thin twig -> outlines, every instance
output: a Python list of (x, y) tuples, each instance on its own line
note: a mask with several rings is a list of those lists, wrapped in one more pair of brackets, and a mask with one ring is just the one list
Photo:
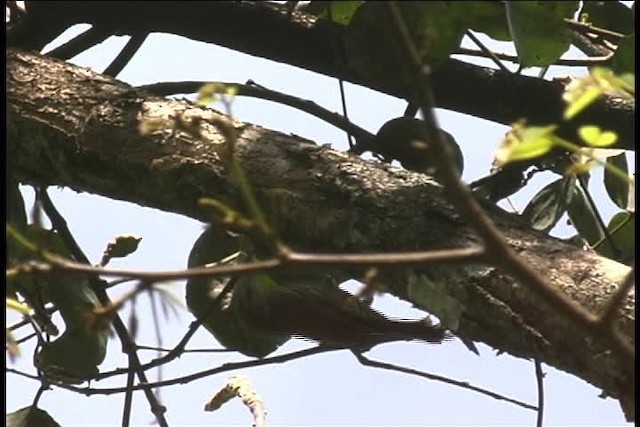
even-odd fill
[[(45, 189), (40, 188), (38, 192), (41, 198), (43, 208), (47, 214), (55, 230), (59, 233), (61, 238), (74, 258), (84, 264), (90, 266), (90, 262), (77, 243), (67, 226), (66, 221), (57, 210), (48, 195)], [(130, 365), (142, 383), (148, 382), (145, 372), (141, 368), (141, 364), (135, 349), (135, 345), (130, 336), (124, 323), (119, 315), (116, 312), (113, 321), (113, 325), (121, 342), (123, 352), (129, 356)], [(152, 390), (146, 389), (144, 392), (150, 406), (152, 412), (155, 416), (158, 423), (161, 427), (168, 427), (168, 423), (164, 415), (166, 408), (159, 403)], [(89, 281), (91, 288), (96, 294), (102, 306), (110, 306), (112, 303), (104, 288), (102, 281), (96, 276), (90, 276)]]
[[(330, 31), (332, 38), (332, 42), (334, 50), (334, 65), (339, 70), (344, 71), (345, 67), (345, 62), (344, 57), (339, 53), (344, 50), (340, 49), (342, 45), (339, 35), (337, 33), (337, 26), (333, 25), (330, 27)], [(342, 77), (338, 77), (339, 89), (341, 97), (342, 110), (344, 118), (348, 121), (347, 107), (344, 86), (344, 82)], [(333, 17), (331, 3), (326, 3), (326, 11), (330, 22), (333, 24)], [(347, 131), (347, 140), (349, 148), (353, 148), (354, 144), (352, 135)]]
[(590, 193), (586, 179), (581, 173), (577, 177), (577, 183), (582, 189), (585, 195), (587, 203), (594, 214), (597, 223), (600, 230), (608, 244), (612, 252), (614, 259), (620, 259), (620, 251), (612, 238), (610, 233), (601, 215), (597, 208), (597, 206)]
[[(128, 427), (130, 424), (131, 413), (132, 409), (133, 393), (133, 389), (135, 377), (135, 370), (128, 368), (127, 378), (125, 396), (123, 407), (122, 420), (122, 427)], [(131, 366), (131, 359), (129, 356), (129, 366)]]
[(148, 33), (133, 34), (124, 47), (116, 57), (102, 73), (104, 75), (110, 76), (115, 78), (127, 65), (142, 45), (148, 36)]
[(46, 380), (43, 380), (40, 387), (39, 388), (35, 395), (31, 405), (33, 407), (37, 407), (38, 404), (40, 399), (44, 392), (45, 391), (50, 389), (48, 385), (47, 384)]
[[(311, 348), (268, 358), (251, 360), (242, 362), (230, 362), (214, 368), (196, 373), (154, 383), (141, 382), (132, 387), (133, 391), (142, 390), (146, 390), (191, 382), (206, 377), (223, 372), (241, 369), (281, 363), (316, 354), (342, 350), (344, 349), (317, 346)], [(102, 388), (82, 387), (56, 382), (50, 384), (59, 387), (85, 395), (111, 395), (125, 392), (127, 387)], [(17, 374), (30, 379), (40, 380), (39, 377), (16, 370), (12, 368), (5, 368), (6, 372)]]
[(565, 18), (564, 21), (568, 26), (574, 30), (579, 31), (583, 33), (589, 33), (596, 34), (602, 37), (607, 40), (615, 42), (620, 42), (618, 41), (626, 36), (624, 34), (594, 26), (594, 25), (587, 23), (580, 22)]
[[(233, 288), (235, 281), (230, 279), (218, 295), (213, 300), (204, 312), (202, 316), (196, 318), (190, 325), (187, 331), (178, 344), (165, 355), (158, 357), (143, 365), (141, 365), (141, 369), (146, 370), (166, 364), (184, 354), (186, 346), (202, 324), (204, 320), (215, 307), (219, 305), (222, 300)], [(126, 369), (121, 368), (106, 372), (97, 374), (93, 379), (102, 379), (116, 375), (126, 373)]]
[(487, 56), (497, 65), (499, 69), (505, 72), (510, 73), (510, 71), (500, 60), (495, 53), (486, 47), (475, 35), (472, 31), (468, 30), (467, 29), (466, 34), (480, 49)]
[(538, 397), (537, 410), (536, 427), (543, 427), (544, 407), (544, 384), (543, 380), (545, 375), (542, 370), (542, 366), (541, 362), (537, 358), (534, 361), (536, 381), (537, 387), (537, 393)]
[(353, 354), (362, 365), (366, 366), (395, 371), (418, 376), (432, 380), (442, 382), (474, 391), (480, 393), (498, 400), (503, 400), (529, 410), (537, 410), (535, 406), (499, 394), (470, 384), (464, 381), (460, 381), (445, 377), (421, 371), (414, 369), (374, 360), (368, 358), (356, 351), (352, 351)]
[(501, 234), (456, 174), (453, 167), (453, 161), (450, 151), (437, 131), (438, 127), (434, 111), (435, 104), (430, 85), (430, 68), (423, 64), (410, 36), (397, 5), (391, 1), (386, 4), (389, 9), (394, 26), (401, 40), (401, 44), (409, 61), (413, 64), (415, 79), (414, 89), (416, 93), (427, 129), (427, 134), (433, 154), (441, 160), (441, 164), (446, 165), (441, 171), (443, 184), (451, 202), (479, 235), (486, 246), (487, 254), (492, 263), (515, 278), (520, 283), (552, 307), (561, 315), (580, 327), (584, 332), (611, 347), (628, 367), (635, 364), (635, 349), (616, 328), (613, 333), (604, 333), (597, 325), (596, 316), (574, 301), (567, 295), (559, 291), (528, 265), (522, 262), (518, 255), (507, 245)]
[[(574, 66), (578, 67), (598, 65), (603, 65), (608, 63), (613, 56), (613, 52), (603, 56), (580, 58), (569, 58), (559, 59), (551, 65)], [(460, 47), (452, 54), (457, 55), (461, 55), (477, 57), (488, 57), (483, 51)], [(495, 57), (500, 60), (518, 63), (519, 61), (518, 56), (496, 52), (492, 52)]]
[[(486, 261), (483, 248), (478, 247), (470, 247), (457, 249), (413, 252), (401, 252), (366, 254), (315, 254), (287, 251), (284, 259), (273, 259), (254, 261), (240, 264), (209, 267), (200, 267), (173, 271), (155, 272), (119, 269), (109, 269), (78, 263), (50, 254), (46, 254), (47, 262), (29, 262), (15, 266), (7, 271), (7, 276), (22, 274), (48, 274), (55, 271), (98, 276), (117, 277), (159, 282), (202, 277), (214, 278), (219, 277), (234, 277), (249, 273), (275, 271), (289, 265), (310, 268), (324, 268), (331, 266), (338, 268), (354, 268), (416, 266), (422, 266), (430, 264), (479, 262)], [(7, 229), (9, 235), (15, 232)]]
[[(235, 352), (235, 350), (232, 350), (220, 348), (214, 349), (183, 349), (182, 352), (183, 354), (190, 353), (224, 353)], [(146, 350), (160, 352), (167, 352), (174, 351), (174, 349), (152, 346), (140, 345), (136, 345), (138, 350)]]

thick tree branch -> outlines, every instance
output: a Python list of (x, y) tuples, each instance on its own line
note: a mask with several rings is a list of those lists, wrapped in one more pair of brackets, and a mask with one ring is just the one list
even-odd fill
[[(81, 3), (66, 1), (33, 2), (27, 2), (27, 10), (34, 23), (45, 18), (49, 25), (89, 23), (116, 34), (137, 34), (141, 32), (161, 32), (174, 34), (230, 48), (238, 51), (292, 65), (375, 89), (404, 99), (413, 100), (410, 87), (399, 81), (391, 86), (365, 80), (354, 70), (342, 65), (344, 53), (337, 49), (344, 46), (344, 27), (317, 20), (312, 16), (296, 13), (288, 20), (285, 8), (264, 2), (231, 1), (209, 2), (176, 1), (168, 2), (141, 1), (137, 2), (102, 1)], [(455, 60), (450, 60), (433, 75), (433, 86), (437, 106), (508, 125), (524, 117), (532, 124), (560, 123), (564, 106), (561, 96), (563, 89), (562, 84), (478, 66)], [(574, 131), (579, 125), (592, 124), (615, 131), (619, 136), (617, 147), (635, 150), (634, 104), (609, 97), (594, 105), (560, 130), (561, 136), (580, 142)], [(171, 55), (179, 53), (166, 52)]]
[[(212, 123), (219, 113), (179, 101), (150, 97), (112, 79), (62, 62), (9, 50), (7, 70), (8, 115), (7, 156), (21, 181), (43, 185), (60, 185), (206, 220), (213, 216), (196, 202), (202, 197), (212, 197), (237, 206), (240, 198), (214, 148), (225, 140)], [(295, 249), (339, 253), (356, 253), (457, 248), (479, 243), (477, 236), (446, 201), (441, 188), (426, 176), (367, 161), (298, 138), (249, 124), (237, 123), (237, 154), (263, 206), (285, 207), (272, 215), (286, 243)], [(520, 357), (532, 358), (572, 373), (605, 390), (608, 395), (619, 398), (629, 417), (633, 408), (635, 368), (627, 365), (593, 342), (525, 288), (487, 265), (400, 269), (387, 276), (389, 291), (437, 315), (462, 338), (483, 342)], [(597, 315), (629, 271), (627, 267), (529, 229), (515, 217), (495, 208), (486, 208), (510, 246), (533, 268), (544, 272), (554, 286)], [(629, 340), (634, 341), (635, 293), (629, 294), (616, 317), (616, 325)], [(198, 124), (197, 130), (205, 139), (199, 140), (182, 131), (169, 128), (177, 116)], [(146, 137), (138, 133), (140, 122), (161, 124)]]

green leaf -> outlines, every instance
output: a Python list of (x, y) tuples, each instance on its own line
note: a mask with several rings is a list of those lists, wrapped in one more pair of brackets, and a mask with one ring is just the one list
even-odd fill
[(631, 33), (623, 38), (619, 43), (612, 59), (611, 69), (616, 73), (620, 74), (625, 73), (635, 73), (635, 33)]
[[(615, 214), (611, 219), (607, 227), (611, 237), (611, 244), (604, 243), (596, 247), (596, 251), (602, 255), (628, 265), (632, 265), (635, 258), (635, 218), (634, 214), (624, 211)], [(615, 246), (616, 251), (612, 250)]]
[(604, 237), (603, 232), (598, 222), (596, 213), (592, 208), (588, 201), (587, 196), (583, 188), (576, 183), (576, 185), (571, 186), (569, 193), (569, 202), (567, 206), (567, 212), (571, 222), (581, 236), (591, 245), (593, 245)]
[(545, 154), (551, 150), (555, 144), (555, 139), (554, 132), (558, 126), (553, 125), (542, 127), (526, 127), (520, 124), (515, 124), (512, 129), (507, 135), (499, 147), (495, 155), (496, 163), (500, 166), (510, 162), (535, 158)]
[(575, 177), (563, 177), (547, 185), (536, 194), (525, 208), (522, 215), (534, 229), (548, 233), (557, 223), (566, 211), (569, 190), (575, 185)]
[(343, 25), (348, 25), (357, 10), (360, 6), (364, 2), (360, 0), (356, 1), (332, 1), (316, 0), (311, 2), (301, 10), (305, 12), (319, 17), (325, 19), (329, 20), (329, 15), (327, 11), (327, 7), (331, 7), (331, 18), (333, 22)]
[(597, 27), (625, 34), (630, 33), (634, 31), (634, 15), (631, 9), (620, 1), (606, 0), (608, 1), (583, 1), (583, 6), (579, 14), (581, 18)]
[(617, 138), (617, 134), (613, 132), (609, 131), (602, 131), (598, 126), (590, 125), (579, 127), (578, 132), (581, 138), (590, 146), (599, 148), (606, 147), (610, 146), (616, 142)]
[(572, 18), (579, 6), (579, 1), (506, 1), (506, 7), (507, 19), (521, 65), (525, 67), (550, 65), (557, 61), (570, 47), (572, 36), (564, 21), (565, 18)]
[(50, 342), (45, 342), (34, 358), (35, 364), (48, 378), (58, 381), (71, 384), (78, 384), (90, 379), (99, 373), (98, 367), (104, 359), (108, 337), (106, 331), (87, 331), (81, 328), (68, 328), (57, 340)]
[[(53, 372), (55, 378), (77, 383), (98, 373), (98, 366), (104, 360), (108, 338), (106, 331), (92, 329), (87, 314), (101, 305), (87, 278), (80, 275), (59, 273), (40, 277), (15, 277), (15, 283), (20, 292), (30, 303), (38, 315), (43, 316), (42, 302), (51, 302), (57, 307), (65, 325), (66, 332), (55, 341), (45, 344), (36, 356), (36, 363), (48, 375)], [(65, 258), (72, 258), (59, 234), (52, 230), (44, 229), (34, 224), (30, 224), (25, 231), (25, 237), (32, 242), (40, 244), (44, 250)], [(35, 254), (23, 248), (21, 255), (25, 261)], [(50, 322), (47, 317), (40, 320), (44, 322)], [(66, 373), (58, 376), (57, 371)], [(41, 302), (37, 306), (32, 301)]]
[[(606, 168), (604, 170), (604, 184), (607, 192), (612, 201), (619, 207), (622, 209), (627, 209), (629, 197), (629, 182), (612, 173), (611, 171)], [(626, 154), (623, 153), (618, 155), (609, 157), (606, 160), (607, 163), (623, 171), (626, 176), (628, 173), (628, 168)]]
[(573, 88), (578, 89), (577, 87), (570, 84), (567, 87), (564, 98), (568, 103), (563, 116), (564, 120), (570, 120), (585, 109), (601, 96), (603, 92), (601, 88), (596, 86), (582, 87), (572, 93), (570, 92)]
[[(398, 81), (406, 81), (413, 76), (412, 65), (406, 55), (406, 47), (401, 45), (397, 35), (398, 31), (389, 12), (388, 5), (384, 2), (366, 2), (358, 8), (347, 28), (346, 39), (346, 48), (349, 64), (363, 77), (382, 86), (397, 86)], [(410, 36), (424, 63), (435, 69), (448, 58), (460, 45), (466, 29), (464, 22), (466, 11), (465, 6), (455, 2), (433, 1), (429, 2), (396, 2)]]
[(60, 427), (60, 425), (45, 411), (39, 408), (31, 406), (29, 406), (6, 415), (6, 427)]
[(506, 18), (505, 8), (503, 2), (489, 1), (466, 1), (465, 5), (468, 11), (467, 17), (467, 24), (469, 28), (474, 31), (483, 33), (496, 40), (503, 41), (511, 41), (512, 39)]

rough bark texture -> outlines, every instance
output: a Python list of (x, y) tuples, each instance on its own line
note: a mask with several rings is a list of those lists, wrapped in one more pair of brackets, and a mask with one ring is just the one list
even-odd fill
[[(191, 39), (219, 45), (242, 52), (339, 78), (406, 99), (412, 99), (408, 84), (398, 80), (391, 84), (367, 80), (345, 62), (345, 31), (343, 26), (335, 25), (298, 12), (291, 19), (287, 18), (283, 7), (267, 2), (232, 1), (203, 2), (183, 1), (138, 1), (134, 2), (100, 1), (82, 3), (67, 1), (26, 2), (32, 25), (9, 37), (9, 46), (40, 50), (52, 38), (42, 37), (42, 32), (54, 35), (73, 24), (88, 23), (106, 34), (137, 34), (147, 32), (160, 32), (180, 35)], [(434, 95), (439, 107), (509, 125), (524, 117), (532, 124), (548, 125), (562, 122), (562, 112), (565, 106), (561, 96), (564, 88), (562, 84), (478, 66), (451, 59), (435, 72), (433, 79)], [(580, 125), (591, 124), (615, 131), (619, 136), (616, 146), (635, 151), (634, 103), (608, 97), (595, 104), (571, 122), (563, 125), (559, 132), (574, 141), (582, 141), (574, 132)]]
[[(7, 163), (23, 183), (58, 185), (182, 214), (205, 221), (212, 216), (197, 205), (199, 197), (212, 197), (235, 204), (239, 196), (215, 150), (225, 141), (210, 119), (220, 114), (179, 101), (166, 100), (135, 91), (125, 84), (72, 65), (28, 53), (9, 50), (7, 68)], [(426, 176), (377, 163), (369, 162), (302, 139), (249, 124), (236, 123), (240, 135), (236, 152), (263, 206), (281, 206), (276, 218), (284, 240), (295, 248), (312, 251), (355, 253), (453, 248), (479, 242), (476, 237), (447, 202), (440, 187)], [(620, 400), (628, 417), (633, 414), (635, 372), (588, 339), (524, 287), (490, 266), (475, 265), (403, 271), (388, 283), (391, 292), (437, 315), (463, 339), (483, 342), (520, 357), (533, 357), (580, 377)], [(510, 244), (529, 264), (544, 272), (552, 283), (587, 308), (597, 313), (629, 268), (527, 228), (518, 218), (493, 207), (489, 212)], [(629, 295), (617, 322), (628, 339), (634, 340), (635, 293)], [(202, 117), (201, 139), (167, 127), (175, 117)], [(138, 132), (140, 123), (162, 123), (166, 124), (145, 137)]]

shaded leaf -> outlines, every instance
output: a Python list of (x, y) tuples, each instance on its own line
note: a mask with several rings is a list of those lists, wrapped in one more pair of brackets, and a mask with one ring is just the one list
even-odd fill
[[(396, 36), (397, 30), (385, 2), (367, 2), (358, 8), (347, 29), (346, 40), (346, 49), (349, 64), (362, 76), (373, 82), (384, 85), (397, 85), (399, 81), (406, 81), (412, 77), (412, 66), (406, 58), (405, 49)], [(442, 63), (459, 47), (465, 32), (464, 18), (467, 12), (463, 4), (456, 2), (434, 1), (430, 2), (396, 2), (410, 36), (423, 62), (434, 69)]]
[(522, 215), (534, 229), (548, 233), (557, 223), (566, 211), (569, 190), (575, 185), (575, 178), (567, 176), (559, 179), (549, 184), (543, 188), (536, 194), (525, 208)]
[[(606, 168), (604, 170), (604, 184), (607, 192), (612, 201), (619, 207), (622, 209), (627, 209), (629, 197), (629, 182), (612, 173), (611, 171)], [(606, 158), (607, 163), (621, 170), (626, 176), (628, 173), (628, 168), (626, 154), (622, 153), (617, 155)]]
[(41, 370), (46, 377), (62, 382), (72, 384), (78, 384), (90, 379), (99, 373), (98, 366), (104, 360), (108, 337), (105, 331), (94, 332), (76, 328), (68, 328), (59, 338), (52, 342), (45, 342), (40, 350), (36, 355), (34, 360), (37, 368)]
[(327, 7), (331, 7), (331, 18), (333, 22), (344, 25), (350, 24), (349, 23), (359, 7), (364, 2), (359, 0), (355, 1), (334, 1), (314, 0), (301, 9), (306, 12), (324, 19), (329, 19), (329, 15), (327, 11)]
[(598, 222), (596, 214), (589, 203), (584, 189), (577, 183), (571, 187), (569, 193), (569, 202), (567, 206), (567, 212), (571, 222), (581, 236), (591, 245), (593, 245), (604, 237), (603, 233)]
[(483, 33), (496, 40), (503, 41), (511, 41), (512, 37), (508, 25), (506, 18), (506, 12), (503, 2), (489, 1), (466, 1), (465, 4), (468, 10), (467, 19), (468, 28), (474, 31)]
[(46, 411), (36, 407), (30, 406), (18, 410), (12, 413), (6, 414), (6, 427), (61, 427)]
[[(607, 227), (611, 238), (611, 242), (605, 242), (594, 249), (599, 253), (604, 256), (631, 266), (635, 258), (635, 221), (634, 214), (623, 211), (615, 214), (611, 219)], [(615, 252), (613, 249), (615, 246)]]
[[(74, 380), (60, 379), (64, 381), (79, 382), (99, 372), (97, 367), (105, 359), (108, 337), (104, 331), (91, 329), (87, 313), (101, 306), (97, 296), (91, 288), (87, 277), (77, 275), (60, 273), (35, 278), (29, 277), (17, 277), (16, 282), (19, 286), (20, 292), (29, 302), (36, 312), (36, 316), (44, 317), (43, 303), (52, 302), (57, 308), (65, 324), (65, 333), (53, 342), (45, 343), (36, 356), (36, 364), (48, 375), (52, 373), (59, 378), (55, 372), (60, 371), (66, 373), (61, 378), (68, 374)], [(25, 231), (26, 237), (33, 242), (38, 242), (44, 250), (65, 258), (71, 257), (60, 235), (52, 230), (43, 229), (34, 224), (30, 224)], [(33, 255), (24, 250), (24, 257)]]
[(572, 36), (564, 21), (565, 18), (572, 18), (579, 6), (579, 2), (575, 1), (505, 1), (508, 23), (518, 56), (521, 65), (525, 67), (550, 65), (557, 61), (570, 47)]
[(635, 73), (635, 33), (631, 33), (623, 38), (619, 43), (612, 59), (611, 68), (615, 73)]
[(582, 1), (583, 5), (580, 14), (580, 18), (593, 25), (601, 28), (625, 34), (631, 33), (634, 29), (634, 15), (631, 9), (619, 1), (606, 0), (608, 1)]

